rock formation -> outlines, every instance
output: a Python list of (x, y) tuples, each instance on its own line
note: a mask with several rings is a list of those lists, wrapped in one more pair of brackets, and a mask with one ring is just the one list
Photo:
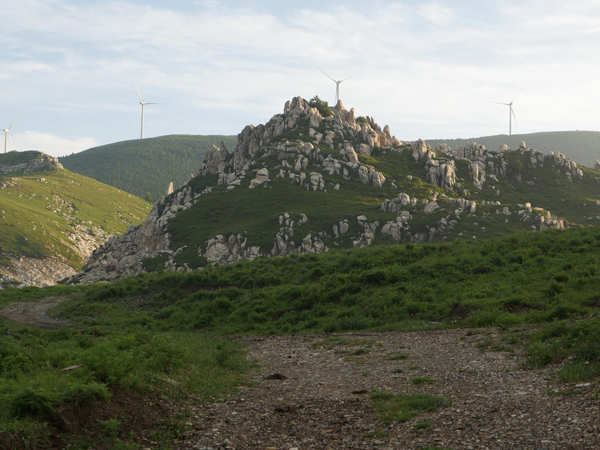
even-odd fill
[(18, 155), (17, 161), (0, 164), (0, 175), (4, 175), (17, 172), (29, 173), (38, 170), (49, 168), (63, 169), (63, 165), (58, 162), (58, 159), (37, 151), (18, 152), (14, 151), (5, 155), (8, 156)]
[[(281, 114), (275, 114), (266, 124), (246, 126), (238, 136), (235, 148), (230, 152), (223, 144), (208, 151), (204, 162), (188, 185), (155, 204), (148, 218), (138, 227), (131, 227), (125, 235), (111, 239), (91, 255), (82, 273), (71, 278), (71, 282), (91, 282), (102, 279), (115, 279), (144, 271), (144, 260), (159, 260), (164, 270), (190, 271), (194, 268), (177, 258), (182, 252), (191, 253), (207, 264), (227, 264), (259, 257), (273, 257), (326, 251), (333, 246), (367, 246), (380, 239), (400, 244), (405, 242), (424, 243), (460, 237), (461, 222), (468, 218), (468, 225), (478, 227), (475, 216), (536, 230), (568, 227), (566, 221), (547, 212), (525, 209), (523, 213), (514, 213), (514, 205), (506, 205), (495, 199), (500, 197), (500, 186), (515, 182), (535, 183), (536, 179), (514, 161), (529, 168), (545, 167), (549, 164), (570, 180), (585, 176), (576, 164), (559, 153), (547, 155), (526, 148), (524, 141), (516, 151), (505, 147), (493, 152), (474, 142), (454, 149), (442, 144), (434, 151), (422, 140), (405, 145), (391, 133), (389, 126), (381, 128), (372, 117), (356, 119), (354, 109), (346, 110), (340, 100), (332, 110), (333, 115), (325, 117), (306, 100), (297, 97), (286, 103)], [(243, 232), (223, 232), (205, 236), (203, 241), (174, 248), (169, 229), (171, 219), (204, 201), (204, 197), (219, 195), (220, 202), (227, 204), (228, 192), (253, 189), (252, 194), (258, 196), (285, 183), (295, 189), (300, 188), (318, 204), (325, 202), (318, 215), (330, 208), (333, 213), (326, 223), (313, 220), (308, 208), (305, 213), (292, 215), (280, 211), (288, 206), (284, 203), (278, 211), (265, 210), (264, 223), (277, 224), (267, 244), (257, 245), (254, 237)], [(369, 189), (371, 197), (396, 197), (378, 203), (378, 215), (384, 214), (385, 219), (369, 220), (371, 202), (364, 202), (365, 212), (336, 215), (336, 195), (350, 195), (360, 189)], [(419, 168), (416, 172), (399, 176), (389, 172), (389, 166), (378, 164), (386, 157)], [(213, 184), (197, 183), (198, 177), (218, 176)], [(485, 194), (486, 200), (473, 200), (473, 191), (478, 199)], [(486, 229), (482, 225), (480, 235), (485, 237)]]

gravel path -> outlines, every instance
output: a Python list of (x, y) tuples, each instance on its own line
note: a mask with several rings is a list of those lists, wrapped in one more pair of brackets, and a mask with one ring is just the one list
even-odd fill
[(33, 302), (29, 302), (11, 303), (0, 310), (0, 318), (11, 320), (23, 325), (46, 329), (57, 329), (63, 327), (72, 327), (73, 325), (66, 321), (62, 321), (51, 317), (46, 314), (49, 309), (57, 305), (67, 297), (49, 297)]
[[(455, 450), (486, 449), (600, 449), (599, 406), (594, 385), (565, 386), (550, 377), (552, 369), (530, 371), (521, 369), (522, 356), (505, 352), (482, 352), (476, 344), (488, 338), (498, 340), (500, 336), (481, 329), (481, 334), (467, 335), (467, 330), (335, 335), (346, 340), (361, 341), (348, 345), (318, 345), (326, 336), (282, 336), (259, 338), (240, 338), (249, 344), (249, 357), (259, 363), (262, 374), (256, 377), (256, 384), (247, 388), (232, 401), (198, 406), (188, 422), (194, 430), (174, 447), (181, 449), (261, 449), (265, 450), (316, 449), (416, 449), (429, 446)], [(432, 412), (423, 412), (410, 421), (387, 426), (377, 419), (368, 394), (373, 389), (398, 393), (425, 392), (452, 399), (452, 404)], [(416, 385), (410, 381), (417, 376), (438, 380), (432, 384)], [(423, 421), (432, 421), (430, 428), (415, 430), (414, 424)], [(559, 391), (572, 390), (571, 395), (552, 395), (549, 390)], [(409, 355), (407, 359), (390, 359), (399, 354)]]

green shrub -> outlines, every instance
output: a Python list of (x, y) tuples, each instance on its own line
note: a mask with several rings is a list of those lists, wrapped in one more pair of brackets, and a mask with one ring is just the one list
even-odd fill
[(12, 417), (18, 418), (44, 416), (53, 411), (58, 403), (58, 398), (56, 394), (41, 389), (23, 388), (15, 394), (9, 402), (8, 408)]
[(63, 402), (80, 404), (96, 400), (109, 400), (111, 396), (109, 389), (105, 384), (97, 383), (98, 382), (82, 383), (77, 382), (74, 384), (69, 384), (62, 394), (62, 400)]
[(325, 101), (321, 100), (318, 96), (316, 96), (309, 100), (309, 106), (316, 108), (320, 112), (321, 116), (326, 117), (334, 115), (330, 108), (327, 101)]

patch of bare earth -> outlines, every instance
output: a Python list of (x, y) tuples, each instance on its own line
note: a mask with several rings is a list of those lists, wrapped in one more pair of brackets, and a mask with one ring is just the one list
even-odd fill
[(49, 329), (57, 329), (63, 327), (75, 326), (68, 322), (56, 319), (47, 315), (47, 311), (66, 299), (68, 297), (48, 297), (37, 301), (12, 303), (0, 309), (0, 318), (17, 322), (22, 325), (31, 326), (36, 328)]
[[(247, 388), (231, 402), (198, 405), (188, 422), (192, 431), (174, 446), (179, 449), (418, 449), (429, 445), (456, 450), (487, 449), (600, 449), (600, 437), (598, 421), (600, 408), (592, 385), (564, 386), (550, 376), (555, 368), (536, 371), (520, 369), (525, 358), (517, 353), (497, 352), (481, 352), (476, 343), (483, 339), (499, 339), (499, 334), (466, 336), (466, 330), (397, 333), (370, 333), (335, 336), (365, 341), (354, 345), (313, 345), (327, 336), (283, 336), (259, 338), (239, 338), (250, 344), (248, 357), (257, 361), (263, 373), (255, 378), (256, 384)], [(452, 404), (432, 412), (423, 412), (410, 421), (387, 426), (377, 419), (368, 394), (373, 389), (398, 393), (430, 393), (452, 400)], [(410, 381), (418, 376), (438, 380), (433, 384), (415, 385)], [(414, 424), (423, 421), (432, 421), (430, 428), (415, 430)], [(574, 395), (552, 395), (548, 389), (556, 391), (572, 390)], [(407, 359), (393, 359), (398, 354), (408, 355)]]

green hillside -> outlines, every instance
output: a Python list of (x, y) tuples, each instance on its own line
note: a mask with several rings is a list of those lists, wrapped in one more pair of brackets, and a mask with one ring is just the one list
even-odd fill
[[(469, 191), (469, 200), (477, 202), (477, 213), (456, 217), (452, 212), (456, 208), (450, 199), (461, 197), (459, 192), (444, 189), (425, 181), (427, 170), (419, 163), (414, 161), (409, 147), (401, 152), (384, 152), (376, 149), (370, 157), (359, 157), (362, 162), (373, 166), (396, 184), (396, 189), (388, 181), (382, 188), (365, 185), (355, 180), (345, 180), (342, 175), (325, 174), (325, 182), (329, 187), (327, 192), (300, 189), (287, 178), (272, 177), (267, 188), (248, 189), (249, 180), (243, 180), (241, 186), (229, 191), (226, 185), (212, 186), (212, 190), (189, 209), (181, 212), (169, 222), (173, 250), (185, 245), (194, 249), (203, 245), (209, 238), (218, 234), (241, 234), (248, 237), (247, 245), (256, 245), (269, 250), (273, 245), (273, 238), (280, 229), (279, 214), (288, 213), (297, 223), (300, 214), (305, 214), (309, 220), (305, 225), (295, 225), (295, 232), (300, 234), (297, 243), (308, 233), (328, 233), (324, 240), (330, 248), (351, 246), (364, 230), (356, 218), (360, 215), (366, 215), (370, 223), (377, 221), (383, 225), (397, 216), (381, 210), (381, 204), (387, 199), (392, 199), (402, 192), (418, 200), (417, 205), (406, 205), (403, 209), (413, 215), (409, 225), (413, 231), (422, 231), (430, 227), (438, 227), (442, 218), (458, 220), (457, 226), (442, 233), (438, 233), (433, 241), (448, 240), (475, 236), (482, 238), (498, 237), (520, 230), (529, 230), (532, 223), (516, 213), (528, 202), (568, 221), (571, 226), (595, 224), (600, 226), (600, 207), (595, 204), (600, 198), (599, 171), (583, 167), (584, 178), (571, 181), (561, 172), (557, 172), (549, 158), (545, 165), (533, 167), (527, 151), (525, 157), (518, 152), (509, 152), (503, 155), (522, 173), (522, 181), (500, 178), (498, 182), (490, 180), (479, 191), (467, 177), (469, 162), (458, 160), (456, 164), (463, 188)], [(437, 192), (440, 208), (428, 214), (423, 213), (423, 200), (431, 198)], [(349, 232), (336, 240), (331, 228), (342, 220), (349, 220)], [(271, 157), (259, 158), (252, 168), (275, 167), (279, 161)], [(189, 184), (198, 192), (203, 189), (210, 177), (196, 177)], [(511, 211), (510, 215), (497, 214), (498, 205), (485, 203), (499, 201)], [(378, 235), (373, 244), (392, 243), (391, 239)], [(330, 149), (319, 148), (322, 153), (332, 153)], [(339, 190), (331, 189), (334, 184), (340, 184)], [(497, 196), (492, 186), (501, 192)], [(533, 179), (533, 186), (526, 184)], [(440, 159), (447, 156), (439, 154)]]
[(551, 151), (555, 152), (559, 151), (575, 162), (593, 168), (596, 158), (600, 159), (600, 132), (594, 131), (562, 131), (560, 132), (542, 132), (538, 133), (488, 136), (466, 139), (428, 139), (427, 142), (434, 148), (441, 143), (447, 143), (450, 148), (454, 148), (455, 145), (464, 146), (469, 142), (473, 142), (484, 145), (490, 150), (497, 150), (501, 145), (505, 144), (514, 149), (519, 147), (520, 141), (525, 141), (528, 148), (533, 148), (546, 153)]
[[(208, 153), (202, 171), (187, 184), (157, 204), (142, 228), (145, 237), (136, 229), (93, 254), (83, 272), (69, 280), (74, 283), (87, 283), (118, 278), (142, 271), (171, 270), (188, 271), (214, 263), (221, 265), (249, 259), (321, 252), (335, 249), (381, 245), (416, 244), (488, 239), (526, 231), (600, 225), (600, 171), (578, 165), (561, 154), (553, 156), (531, 148), (497, 151), (473, 145), (457, 150), (432, 151), (430, 143), (421, 141), (405, 145), (391, 135), (389, 128), (381, 129), (373, 118), (355, 117), (351, 110), (332, 108), (330, 115), (321, 115), (314, 102), (296, 98), (267, 123), (256, 127), (248, 126), (239, 135), (235, 153), (214, 149)], [(113, 260), (122, 261), (134, 252), (135, 256), (107, 271)]]
[(97, 180), (140, 197), (145, 197), (149, 192), (153, 201), (165, 195), (169, 183), (173, 181), (175, 190), (185, 184), (190, 178), (190, 174), (195, 174), (202, 163), (207, 150), (223, 141), (231, 149), (235, 148), (236, 136), (217, 136), (172, 135), (140, 140), (125, 141), (89, 149), (82, 152), (59, 158), (60, 162), (69, 170)]
[[(109, 234), (116, 235), (125, 232), (128, 226), (139, 224), (148, 214), (151, 204), (139, 198), (92, 179), (49, 164), (32, 172), (17, 171), (0, 175), (0, 264), (7, 264), (8, 255), (36, 258), (57, 257), (78, 270), (87, 259), (81, 253), (83, 241), (92, 246), (94, 238)], [(39, 152), (13, 152), (0, 155), (0, 168), (12, 166), (30, 158), (44, 155)]]

